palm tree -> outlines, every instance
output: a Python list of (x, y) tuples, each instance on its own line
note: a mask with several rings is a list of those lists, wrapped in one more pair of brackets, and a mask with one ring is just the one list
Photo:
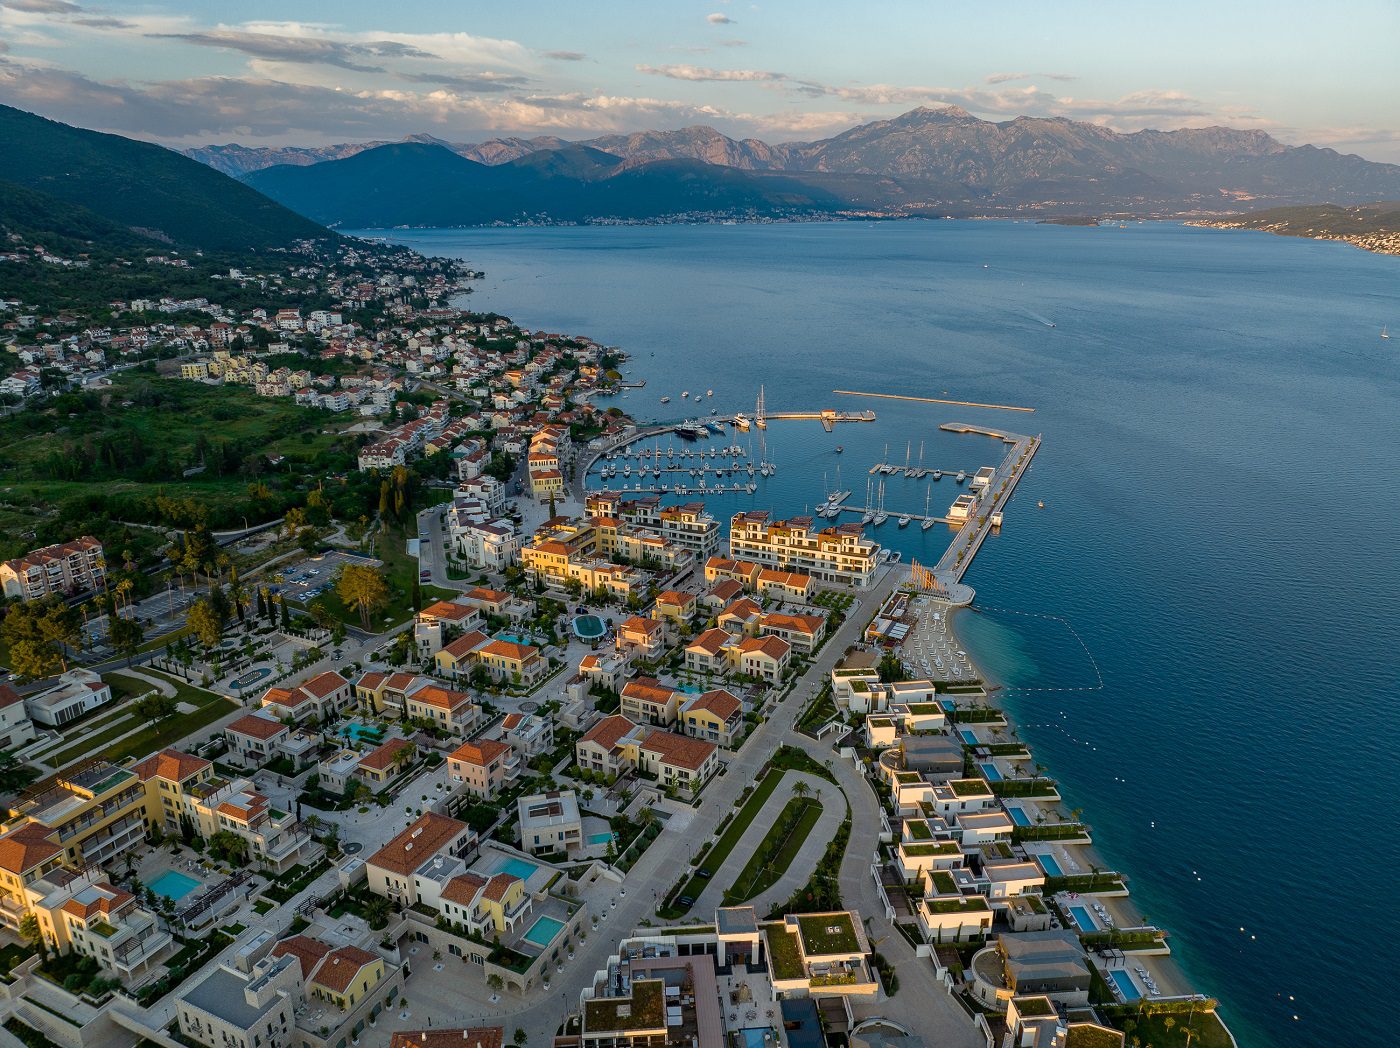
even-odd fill
[(811, 791), (805, 781), (799, 780), (792, 787), (793, 794), (798, 797), (804, 797)]

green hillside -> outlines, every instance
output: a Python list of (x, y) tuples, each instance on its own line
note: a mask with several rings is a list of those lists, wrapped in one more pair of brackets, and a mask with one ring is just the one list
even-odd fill
[(283, 246), (296, 239), (327, 236), (325, 229), (261, 195), (250, 187), (161, 146), (72, 127), (7, 106), (0, 106), (0, 178), (80, 209), (46, 218), (33, 212), (46, 202), (40, 196), (12, 203), (5, 192), (0, 215), (15, 221), (15, 210), (26, 216), (25, 225), (42, 227), (46, 221), (86, 240), (113, 236), (117, 226), (142, 234), (152, 244), (165, 243), (184, 248), (218, 252), (240, 252)]

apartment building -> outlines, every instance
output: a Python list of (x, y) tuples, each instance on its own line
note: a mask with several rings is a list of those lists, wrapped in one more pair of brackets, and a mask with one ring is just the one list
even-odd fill
[(111, 688), (96, 672), (82, 668), (75, 668), (60, 675), (55, 686), (25, 698), (24, 705), (29, 717), (35, 722), (52, 727), (60, 727), (110, 702), (112, 698)]
[(419, 902), (420, 894), (415, 872), (431, 865), (436, 858), (453, 858), (464, 859), (477, 849), (477, 835), (468, 824), (433, 812), (426, 812), (366, 860), (367, 883), (370, 891), (408, 905)]
[(102, 544), (93, 536), (85, 535), (70, 542), (43, 547), (16, 558), (0, 563), (0, 588), (6, 598), (30, 601), (52, 595), (70, 595), (103, 590), (105, 586), (105, 562)]
[(6, 684), (0, 684), (0, 750), (12, 750), (22, 746), (36, 738), (37, 734), (23, 699), (13, 688)]
[(729, 546), (730, 558), (753, 561), (762, 567), (804, 574), (819, 582), (863, 588), (872, 584), (879, 557), (880, 544), (864, 538), (861, 525), (853, 523), (815, 529), (812, 517), (795, 517), (784, 520), (770, 520), (767, 511), (737, 512), (731, 519)]
[(613, 518), (633, 528), (650, 531), (675, 546), (688, 551), (699, 561), (717, 554), (720, 544), (720, 524), (706, 509), (702, 501), (663, 507), (660, 496), (651, 495), (628, 500), (617, 492), (597, 492), (588, 495), (586, 511), (591, 518)]

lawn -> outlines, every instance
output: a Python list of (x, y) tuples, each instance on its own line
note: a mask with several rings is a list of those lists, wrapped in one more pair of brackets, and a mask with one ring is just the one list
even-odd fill
[(860, 946), (849, 912), (807, 915), (798, 918), (799, 931), (804, 944), (806, 954), (810, 957), (856, 953)]
[[(372, 555), (383, 562), (383, 571), (389, 584), (391, 602), (372, 617), (371, 632), (381, 632), (410, 618), (414, 613), (411, 603), (413, 584), (419, 573), (419, 561), (407, 553), (406, 544), (409, 534), (397, 526), (380, 531)], [(362, 621), (359, 612), (348, 610), (333, 587), (318, 597), (333, 615), (350, 625), (361, 627)], [(424, 606), (438, 599), (448, 600), (460, 595), (457, 591), (422, 584), (421, 589)]]
[[(708, 872), (718, 869), (745, 833), (752, 821), (779, 783), (784, 773), (782, 769), (774, 767), (764, 776), (715, 844), (704, 857), (702, 868)], [(697, 897), (708, 882), (708, 878), (703, 878), (694, 874), (671, 902), (658, 911), (661, 916), (668, 919), (675, 919), (687, 913), (691, 907), (679, 903), (680, 896)]]
[[(216, 694), (193, 686), (155, 670), (145, 669), (151, 676), (168, 681), (176, 687), (176, 700), (198, 707), (193, 713), (177, 715), (160, 722), (148, 724), (104, 751), (102, 755), (115, 762), (129, 756), (143, 757), (175, 743), (238, 709), (236, 704)], [(60, 768), (77, 759), (100, 744), (112, 741), (135, 726), (134, 719), (119, 723), (55, 755), (46, 762)]]
[(751, 899), (772, 887), (786, 873), (820, 817), (823, 809), (819, 801), (810, 798), (794, 797), (787, 804), (727, 893), (725, 899), (725, 905), (737, 905)]
[[(1230, 1035), (1215, 1012), (1197, 1011), (1193, 1016), (1184, 1010), (1169, 1017), (1174, 1020), (1170, 1030), (1165, 1023), (1169, 1015), (1163, 1012), (1140, 1015), (1135, 1013), (1114, 1020), (1116, 1026), (1129, 1032), (1129, 1044), (1135, 1039), (1144, 1045), (1151, 1045), (1155, 1048), (1169, 1048), (1179, 1045), (1185, 1048), (1189, 1044), (1193, 1048), (1235, 1048)], [(1185, 1030), (1188, 1020), (1192, 1035), (1188, 1041)]]

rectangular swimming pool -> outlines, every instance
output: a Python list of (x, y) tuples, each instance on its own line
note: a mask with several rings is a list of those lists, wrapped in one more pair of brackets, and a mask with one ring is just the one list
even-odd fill
[(1133, 1002), (1139, 1000), (1142, 996), (1129, 974), (1121, 969), (1109, 969), (1108, 975), (1121, 992), (1126, 1002)]
[(153, 892), (168, 899), (172, 902), (177, 902), (202, 886), (202, 882), (192, 877), (176, 871), (166, 871), (154, 880), (149, 887)]
[(989, 782), (995, 782), (1002, 781), (1003, 777), (993, 763), (983, 763), (979, 765), (985, 779)]
[(1027, 827), (1033, 824), (1031, 820), (1023, 808), (1012, 806), (1007, 809), (1009, 815), (1015, 825), (1022, 827)]
[(540, 867), (536, 865), (513, 857), (502, 863), (501, 872), (526, 880)]
[(609, 832), (596, 833), (588, 836), (587, 841), (588, 845), (605, 845), (609, 843), (613, 840), (613, 834), (610, 830)]
[(540, 916), (523, 936), (525, 940), (541, 948), (547, 947), (565, 926), (563, 922), (548, 916)]
[(1084, 906), (1070, 906), (1069, 911), (1071, 916), (1081, 931), (1087, 933), (1097, 931), (1098, 927), (1092, 916)]
[(1055, 858), (1050, 853), (1037, 853), (1034, 856), (1049, 877), (1063, 877), (1065, 874)]
[(966, 745), (973, 746), (979, 745), (977, 737), (971, 730), (965, 729), (960, 729), (959, 734)]

